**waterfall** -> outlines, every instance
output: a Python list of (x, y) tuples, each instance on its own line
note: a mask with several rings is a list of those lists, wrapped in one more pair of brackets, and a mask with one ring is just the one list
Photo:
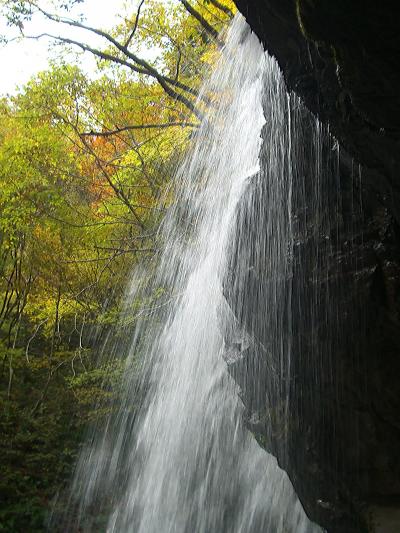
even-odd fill
[[(176, 175), (177, 197), (166, 218), (160, 236), (163, 247), (152, 289), (163, 292), (163, 301), (149, 318), (138, 318), (127, 361), (120, 409), (81, 454), (71, 492), (71, 501), (79, 501), (79, 518), (71, 515), (63, 526), (65, 531), (104, 531), (116, 533), (296, 533), (322, 531), (308, 519), (285, 472), (279, 468), (277, 460), (261, 447), (247, 427), (257, 428), (259, 417), (249, 401), (245, 409), (241, 399), (256, 376), (249, 371), (248, 357), (263, 357), (270, 374), (269, 395), (279, 395), (283, 434), (291, 429), (285, 425), (289, 407), (288, 379), (291, 366), (294, 253), (298, 219), (294, 211), (296, 195), (293, 189), (293, 177), (302, 165), (293, 156), (312, 159), (318, 174), (321, 163), (320, 132), (316, 119), (308, 118), (309, 153), (300, 154), (301, 106), (294, 97), (287, 94), (278, 65), (263, 49), (240, 16), (230, 28), (223, 51), (213, 73), (202, 89), (203, 94), (218, 94), (193, 140), (190, 152)], [(268, 330), (267, 340), (256, 339), (258, 325), (248, 317), (255, 314)], [(266, 266), (262, 275), (251, 267), (255, 256), (262, 257)], [(256, 288), (261, 282), (268, 287), (266, 300), (260, 303)], [(247, 241), (253, 229), (262, 228), (263, 234), (253, 244)], [(143, 377), (138, 381), (132, 369), (140, 358)], [(252, 302), (257, 302), (258, 312), (252, 309)], [(274, 368), (277, 360), (281, 370)], [(249, 286), (256, 287), (244, 294)]]

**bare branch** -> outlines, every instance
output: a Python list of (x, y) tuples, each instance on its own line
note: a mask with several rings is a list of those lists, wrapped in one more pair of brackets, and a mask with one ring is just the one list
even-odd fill
[(104, 247), (96, 246), (96, 249), (107, 251), (111, 251), (116, 252), (117, 255), (119, 255), (127, 253), (155, 253), (160, 251), (154, 248), (132, 248), (124, 249), (113, 247)]
[[(127, 67), (133, 71), (142, 74), (155, 78), (165, 91), (171, 98), (184, 104), (186, 108), (192, 112), (197, 118), (202, 119), (203, 117), (203, 113), (197, 109), (193, 102), (180, 93), (172, 89), (169, 85), (170, 84), (174, 85), (180, 89), (183, 84), (162, 76), (157, 73), (157, 75), (152, 74), (143, 69), (139, 68), (133, 64), (118, 57), (91, 47), (81, 42), (71, 39), (46, 33), (35, 36), (26, 36), (26, 38), (34, 39), (38, 39), (42, 37), (47, 37), (67, 44), (71, 44), (80, 48), (84, 51), (87, 51), (104, 60), (114, 62)], [(188, 88), (186, 92), (194, 94), (195, 90)]]
[[(110, 256), (106, 256), (108, 257), (102, 257), (83, 259), (69, 260), (61, 261), (62, 264), (74, 264), (95, 263), (103, 261), (108, 261), (110, 260)], [(79, 292), (78, 295), (80, 294)]]
[(180, 68), (182, 57), (182, 53), (180, 47), (178, 47), (178, 57), (176, 67), (175, 80), (178, 80), (180, 72)]
[(194, 123), (188, 122), (173, 122), (169, 123), (152, 124), (134, 125), (130, 125), (122, 127), (115, 128), (114, 130), (104, 131), (95, 131), (85, 132), (81, 133), (81, 136), (92, 136), (105, 137), (117, 134), (126, 131), (134, 130), (151, 129), (164, 129), (172, 127), (181, 127), (183, 128), (188, 127), (193, 128), (197, 128), (200, 126)]
[[(52, 36), (48, 34), (42, 34), (54, 39), (77, 46), (86, 51), (88, 51), (104, 59), (111, 60), (129, 67), (136, 72), (155, 78), (168, 95), (182, 103), (199, 118), (202, 118), (202, 113), (195, 108), (194, 104), (183, 95), (173, 90), (170, 85), (174, 86), (196, 96), (198, 92), (182, 83), (171, 78), (162, 75), (146, 61), (140, 58), (128, 50), (127, 46), (120, 43), (108, 33), (100, 29), (94, 28), (74, 20), (54, 15), (46, 11), (36, 4), (32, 3), (45, 17), (52, 21), (86, 30), (99, 36), (104, 38), (127, 57), (135, 63), (136, 65), (111, 55), (92, 48), (81, 42), (59, 36)], [(211, 29), (218, 37), (218, 33), (209, 25)]]
[(29, 357), (29, 348), (32, 341), (36, 336), (39, 331), (39, 330), (43, 324), (49, 320), (49, 318), (46, 318), (38, 324), (35, 329), (33, 334), (32, 335), (28, 340), (26, 347), (25, 353), (26, 359), (28, 363), (30, 362)]
[(219, 39), (218, 33), (198, 11), (186, 0), (180, 0), (186, 9), (201, 25), (219, 46), (222, 46), (223, 44)]
[(135, 21), (134, 26), (132, 30), (132, 31), (128, 37), (127, 42), (126, 40), (125, 44), (126, 49), (129, 45), (131, 41), (134, 36), (137, 29), (140, 15), (140, 11), (143, 5), (145, 0), (141, 0), (141, 1), (138, 6)]

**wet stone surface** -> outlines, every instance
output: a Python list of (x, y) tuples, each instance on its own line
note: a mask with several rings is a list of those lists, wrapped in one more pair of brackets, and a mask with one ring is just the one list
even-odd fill
[[(394, 29), (397, 11), (372, 2), (320, 2), (277, 0), (255, 2), (237, 0), (238, 6), (269, 52), (277, 58), (289, 89), (294, 90), (308, 108), (325, 122), (342, 145), (335, 159), (326, 155), (333, 148), (325, 138), (319, 149), (325, 151), (325, 167), (321, 173), (310, 167), (316, 148), (307, 144), (311, 126), (303, 125), (303, 136), (292, 148), (304, 165), (293, 169), (291, 189), (281, 193), (292, 195), (290, 221), (294, 236), (288, 250), (281, 250), (283, 279), (272, 281), (269, 248), (272, 213), (269, 207), (268, 172), (261, 173), (249, 186), (247, 202), (252, 203), (253, 215), (243, 227), (247, 228), (238, 242), (235, 254), (248, 254), (247, 269), (231, 272), (225, 291), (233, 311), (241, 309), (237, 319), (254, 341), (230, 367), (230, 372), (238, 382), (248, 415), (248, 425), (261, 445), (276, 455), (281, 466), (287, 471), (309, 516), (332, 533), (380, 531), (368, 518), (370, 510), (379, 507), (379, 520), (385, 522), (385, 508), (395, 515), (399, 505), (387, 502), (400, 501), (400, 241), (399, 221), (400, 197), (399, 101), (400, 69), (396, 67), (400, 52), (399, 34)], [(271, 310), (265, 303), (271, 300), (271, 293), (287, 300)], [(269, 332), (274, 328), (281, 332), (281, 346), (273, 345)], [(268, 130), (264, 130), (264, 158), (269, 148)], [(241, 213), (245, 220), (250, 208), (244, 200)], [(283, 242), (289, 233), (281, 227)], [(237, 289), (242, 283), (244, 288), (239, 295)]]

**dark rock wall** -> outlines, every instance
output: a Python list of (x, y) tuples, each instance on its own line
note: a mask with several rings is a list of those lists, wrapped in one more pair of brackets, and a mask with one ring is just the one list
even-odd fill
[[(249, 277), (240, 281), (248, 287), (239, 305), (231, 296), (232, 309), (247, 309), (239, 318), (244, 327), (255, 336), (255, 345), (246, 349), (248, 353), (232, 371), (239, 383), (248, 413), (248, 424), (262, 445), (276, 456), (291, 478), (309, 516), (330, 532), (343, 533), (368, 531), (369, 509), (400, 506), (400, 100), (399, 96), (400, 76), (399, 7), (389, 2), (309, 0), (237, 0), (237, 5), (269, 52), (276, 57), (283, 71), (287, 85), (330, 129), (342, 145), (337, 169), (327, 175), (338, 176), (340, 193), (335, 197), (335, 183), (328, 179), (318, 191), (321, 199), (325, 195), (335, 208), (331, 213), (329, 228), (324, 226), (322, 207), (313, 210), (320, 217), (304, 220), (305, 198), (315, 195), (312, 173), (299, 171), (298, 175), (309, 175), (294, 199), (299, 244), (295, 256), (290, 290), (292, 307), (299, 310), (290, 326), (293, 342), (290, 369), (281, 361), (271, 361), (265, 351), (269, 341), (267, 331), (274, 327), (262, 306), (267, 296), (266, 262), (257, 254), (249, 258)], [(264, 232), (267, 213), (262, 213), (262, 202), (257, 202), (259, 212), (257, 227), (250, 227), (244, 241)], [(265, 185), (258, 179), (254, 186), (263, 198)]]

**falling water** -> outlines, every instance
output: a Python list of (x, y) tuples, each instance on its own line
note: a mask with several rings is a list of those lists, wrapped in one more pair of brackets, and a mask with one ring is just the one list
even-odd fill
[[(235, 368), (254, 342), (252, 327), (245, 327), (248, 310), (240, 309), (241, 290), (239, 273), (249, 273), (249, 259), (237, 245), (247, 234), (245, 229), (257, 224), (250, 210), (264, 202), (270, 212), (262, 249), (248, 249), (249, 254), (262, 254), (268, 264), (262, 280), (269, 284), (268, 300), (258, 314), (269, 328), (270, 345), (265, 348), (265, 357), (275, 349), (285, 361), (284, 372), (288, 372), (291, 357), (290, 322), (291, 298), (286, 284), (291, 277), (295, 236), (292, 202), (293, 163), (292, 136), (296, 134), (296, 117), (276, 62), (264, 53), (260, 44), (241, 18), (237, 18), (230, 29), (224, 50), (214, 72), (202, 89), (205, 94), (218, 94), (218, 105), (211, 107), (193, 141), (191, 151), (176, 177), (177, 199), (164, 224), (161, 235), (164, 248), (153, 287), (166, 296), (151, 320), (138, 320), (127, 362), (120, 411), (80, 456), (70, 499), (79, 501), (79, 520), (75, 515), (63, 526), (65, 531), (92, 531), (151, 533), (247, 533), (312, 532), (321, 530), (308, 520), (287, 476), (278, 466), (276, 459), (263, 450), (245, 426), (239, 376), (235, 376)], [(142, 378), (139, 383), (132, 369), (139, 355), (142, 362)], [(258, 196), (257, 184), (261, 178), (269, 180), (267, 194)], [(282, 414), (287, 409), (283, 390)]]

